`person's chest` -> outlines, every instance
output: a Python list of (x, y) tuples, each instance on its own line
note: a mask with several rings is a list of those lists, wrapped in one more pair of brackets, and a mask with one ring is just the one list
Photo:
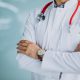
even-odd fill
[[(37, 24), (36, 24), (35, 28), (36, 40), (37, 44), (44, 48), (47, 49), (51, 49), (55, 50), (58, 49), (56, 50), (67, 51), (72, 51), (76, 46), (76, 45), (78, 42), (80, 38), (80, 33), (79, 35), (80, 29), (80, 27), (76, 27), (76, 25), (79, 19), (79, 12), (76, 14), (74, 18), (72, 24), (73, 22), (72, 26), (69, 26), (69, 22), (70, 18), (72, 15), (74, 11), (76, 6), (75, 7), (67, 9), (63, 8), (65, 9), (59, 8), (55, 9), (55, 8), (50, 11), (46, 16), (46, 17), (45, 21), (41, 21)], [(71, 29), (68, 28), (71, 27)], [(75, 31), (76, 29), (76, 33)], [(44, 43), (44, 47), (43, 46)]]

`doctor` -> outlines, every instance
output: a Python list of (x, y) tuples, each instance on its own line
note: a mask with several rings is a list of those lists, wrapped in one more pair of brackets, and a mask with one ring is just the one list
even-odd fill
[[(80, 1), (78, 0), (54, 0), (54, 1), (49, 3), (44, 6), (42, 10), (35, 10), (34, 12), (30, 13), (26, 22), (26, 26), (24, 31), (23, 38), (18, 44), (17, 51), (18, 49), (17, 59), (20, 65), (20, 67), (26, 70), (28, 70), (34, 73), (34, 77), (35, 76), (38, 78), (34, 80), (80, 80)], [(35, 75), (39, 74), (38, 75), (38, 76)]]

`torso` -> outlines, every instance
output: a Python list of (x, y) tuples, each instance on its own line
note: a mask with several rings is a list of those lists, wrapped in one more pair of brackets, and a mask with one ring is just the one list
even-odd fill
[[(70, 6), (63, 9), (64, 8), (53, 8), (49, 11), (48, 11), (46, 15), (46, 19), (43, 21), (41, 21), (35, 25), (35, 35), (37, 44), (42, 48), (46, 50), (50, 50), (61, 51), (68, 51), (66, 52), (70, 51), (74, 51), (74, 50), (79, 42), (80, 42), (80, 27), (78, 26), (79, 27), (75, 27), (80, 24), (76, 24), (79, 23), (79, 19), (80, 9), (78, 11), (76, 15), (73, 20), (72, 24), (70, 27), (69, 22), (70, 18), (74, 11), (76, 7), (77, 2), (76, 4), (75, 2), (75, 4)], [(76, 75), (78, 74), (74, 75), (76, 74), (63, 74), (61, 80), (72, 80), (76, 79), (76, 80), (80, 80), (80, 75), (80, 74)], [(68, 28), (71, 27), (71, 29)], [(74, 1), (76, 0), (71, 0)], [(77, 79), (78, 77), (79, 79)]]
[[(77, 29), (76, 25), (79, 19), (79, 9), (77, 13), (78, 14), (74, 17), (73, 22), (74, 23), (70, 26), (69, 24), (69, 22), (70, 18), (74, 11), (76, 7), (76, 3), (77, 4), (76, 2), (73, 6), (75, 7), (63, 8), (52, 8), (51, 11), (50, 11), (47, 13), (45, 21), (41, 21), (37, 24), (35, 25), (36, 39), (38, 45), (41, 45), (39, 46), (47, 50), (48, 49), (56, 50), (65, 51), (73, 51), (76, 46), (79, 42), (80, 38), (80, 33), (79, 35), (80, 30), (79, 26)], [(71, 28), (69, 33), (69, 27), (72, 27)], [(74, 31), (78, 30), (77, 31), (77, 32)]]

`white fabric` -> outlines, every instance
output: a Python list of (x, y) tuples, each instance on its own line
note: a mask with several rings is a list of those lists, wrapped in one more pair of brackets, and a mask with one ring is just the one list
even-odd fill
[[(52, 6), (52, 9), (47, 11), (46, 15), (46, 19), (44, 21), (40, 21), (39, 23), (36, 22), (36, 18), (37, 14), (41, 11), (36, 11), (30, 14), (26, 23), (25, 31), (24, 32), (23, 39), (26, 39), (31, 41), (37, 44), (44, 49), (47, 50), (44, 54), (43, 60), (42, 62), (29, 57), (22, 54), (18, 54), (17, 56), (17, 60), (19, 61), (20, 66), (26, 70), (28, 70), (32, 72), (34, 72), (35, 76), (37, 74), (39, 75), (34, 79), (36, 80), (59, 80), (59, 76), (60, 72), (63, 72), (61, 79), (62, 80), (80, 80), (80, 52), (74, 52), (74, 50), (79, 42), (80, 42), (80, 12), (80, 8), (77, 13), (73, 19), (72, 24), (73, 25), (69, 26), (69, 22), (70, 18), (73, 13), (75, 9), (77, 4), (77, 0), (70, 0), (65, 4), (65, 8), (53, 8)], [(42, 78), (40, 79), (39, 78), (42, 76)]]

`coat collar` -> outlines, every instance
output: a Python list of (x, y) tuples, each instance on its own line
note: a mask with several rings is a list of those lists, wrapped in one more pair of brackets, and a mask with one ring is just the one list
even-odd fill
[(79, 1), (77, 0), (70, 0), (66, 2), (65, 5), (66, 8), (71, 7), (77, 3)]
[[(68, 8), (71, 7), (79, 1), (77, 0), (70, 0), (66, 2), (64, 6), (64, 8)], [(53, 0), (53, 8), (55, 6), (55, 2)]]
[(58, 8), (64, 8), (64, 5), (66, 4), (63, 4), (59, 6), (57, 5), (56, 0), (54, 0), (54, 8), (60, 7)]

